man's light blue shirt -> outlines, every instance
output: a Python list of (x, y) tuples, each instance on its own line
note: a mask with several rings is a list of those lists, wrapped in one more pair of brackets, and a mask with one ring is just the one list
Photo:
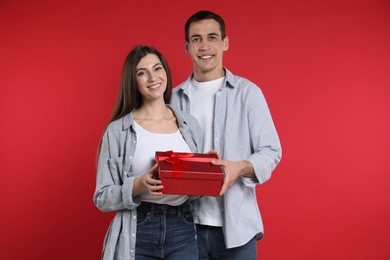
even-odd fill
[[(225, 80), (222, 87), (215, 95), (214, 133), (213, 140), (214, 148), (221, 157), (221, 159), (235, 161), (247, 160), (252, 163), (256, 178), (240, 177), (223, 196), (224, 230), (225, 240), (227, 248), (239, 247), (245, 244), (255, 236), (260, 238), (264, 230), (256, 196), (256, 185), (262, 184), (270, 178), (273, 171), (281, 159), (282, 151), (279, 139), (266, 101), (260, 88), (247, 79), (234, 75), (225, 68)], [(190, 113), (189, 87), (192, 75), (187, 80), (173, 90), (171, 105), (175, 108)], [(194, 205), (194, 212), (197, 207), (198, 200)]]

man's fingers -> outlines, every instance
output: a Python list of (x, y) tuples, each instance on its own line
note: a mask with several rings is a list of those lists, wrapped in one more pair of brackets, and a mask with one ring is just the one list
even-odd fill
[(216, 160), (212, 160), (211, 163), (214, 165), (224, 166), (225, 165), (225, 161), (220, 159), (214, 159)]
[(219, 195), (221, 196), (222, 195), (227, 191), (228, 187), (227, 186), (227, 182), (224, 182), (223, 184)]

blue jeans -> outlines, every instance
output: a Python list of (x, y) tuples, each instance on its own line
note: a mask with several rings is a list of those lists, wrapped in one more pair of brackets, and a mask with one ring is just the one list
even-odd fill
[(201, 225), (196, 225), (197, 230), (198, 242), (198, 247), (199, 259), (206, 259), (237, 260), (256, 260), (256, 237), (252, 238), (248, 243), (242, 246), (228, 249), (226, 249), (222, 227), (216, 227)]
[(135, 259), (158, 259), (181, 260), (185, 259), (198, 260), (198, 254), (195, 225), (191, 211), (191, 206), (188, 202), (176, 207), (163, 204), (148, 203), (142, 202), (137, 209), (137, 227), (136, 240)]

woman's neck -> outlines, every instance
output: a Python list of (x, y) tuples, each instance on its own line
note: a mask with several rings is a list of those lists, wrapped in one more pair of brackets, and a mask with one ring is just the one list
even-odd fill
[(172, 110), (163, 102), (160, 104), (155, 103), (150, 105), (150, 103), (144, 104), (138, 109), (133, 112), (133, 117), (136, 122), (142, 127), (148, 131), (153, 133), (166, 134), (170, 134), (175, 133), (178, 129), (176, 118)]
[(173, 115), (172, 111), (168, 108), (164, 102), (148, 102), (150, 103), (145, 103), (133, 113), (134, 118), (140, 120), (158, 120), (156, 121), (167, 119), (172, 119)]

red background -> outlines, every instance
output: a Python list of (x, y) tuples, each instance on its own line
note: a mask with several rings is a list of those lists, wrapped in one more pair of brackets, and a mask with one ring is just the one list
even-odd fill
[(113, 214), (99, 212), (92, 203), (95, 181), (95, 156), (98, 142), (115, 102), (123, 61), (131, 48), (138, 43), (154, 45), (163, 52), (171, 66), (175, 85), (186, 79), (193, 67), (183, 48), (183, 29), (186, 18), (199, 9), (209, 9), (221, 14), (227, 22), (227, 33), (230, 37), (230, 48), (224, 57), (225, 66), (237, 74), (248, 78), (261, 86), (267, 99), (283, 145), (283, 158), (270, 181), (258, 188), (258, 197), (265, 224), (265, 238), (258, 243), (259, 259), (390, 259), (389, 239), (390, 227), (389, 183), (390, 125), (390, 2), (383, 0), (335, 0), (313, 1), (309, 0), (217, 1), (156, 1), (4, 1), (0, 1), (0, 143), (0, 207), (0, 259), (99, 259), (104, 235)]

